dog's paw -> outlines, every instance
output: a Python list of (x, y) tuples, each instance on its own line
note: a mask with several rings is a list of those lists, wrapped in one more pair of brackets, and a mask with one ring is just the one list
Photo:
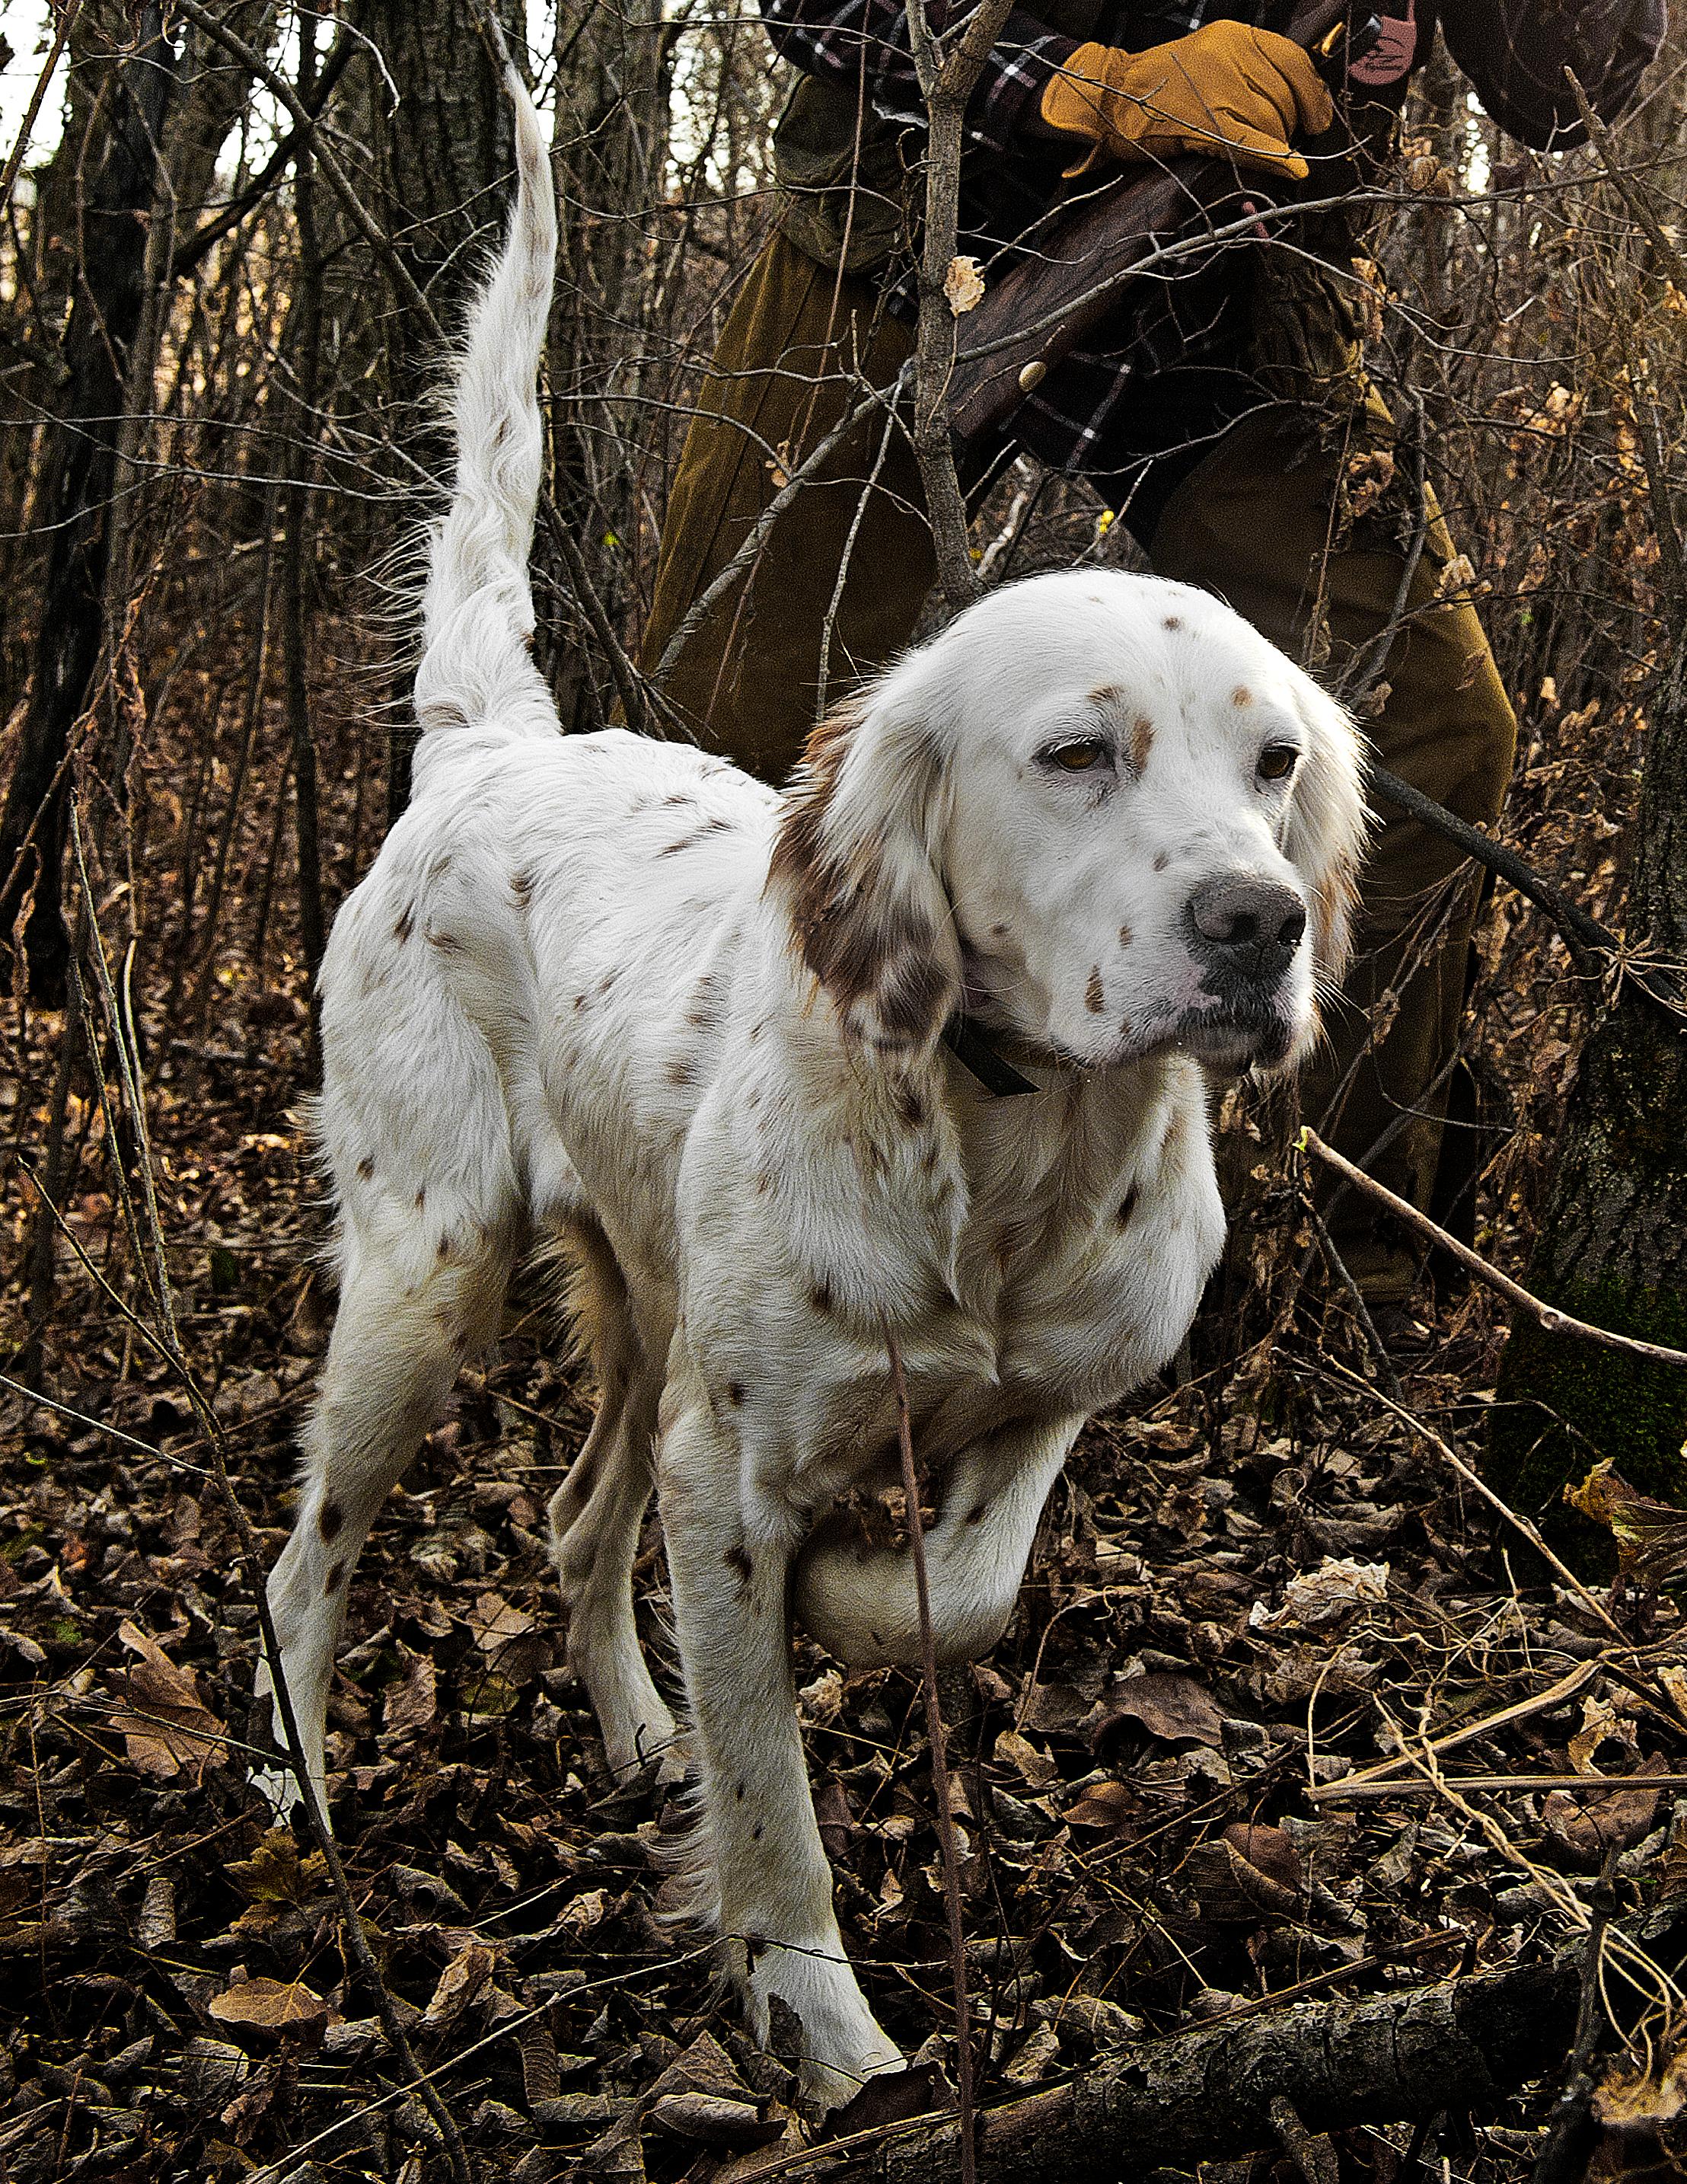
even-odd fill
[(876, 2039), (869, 2047), (846, 2062), (833, 2062), (805, 2051), (799, 2068), (798, 2099), (800, 2104), (828, 2115), (860, 2100), (868, 2084), (890, 2077), (911, 2076), (918, 2079), (921, 2096), (927, 2091), (923, 2073), (910, 2073), (901, 2051), (873, 2024)]
[(799, 2102), (826, 2113), (852, 2099), (869, 2080), (906, 2067), (900, 2051), (879, 2026), (846, 1959), (827, 1947), (804, 1949), (762, 1942), (749, 1964), (745, 1997), (752, 2031), (762, 2044), (782, 2049), (787, 2042), (773, 2036), (774, 2019), (789, 2009), (798, 2027), (794, 2056), (798, 2067)]

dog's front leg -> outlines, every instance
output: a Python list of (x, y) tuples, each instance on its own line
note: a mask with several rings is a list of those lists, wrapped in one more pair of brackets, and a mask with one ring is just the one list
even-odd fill
[(694, 1726), (694, 1761), (701, 1779), (695, 1908), (725, 1936), (755, 2037), (768, 2040), (772, 1997), (788, 2003), (802, 2024), (804, 2096), (831, 2106), (849, 2097), (869, 2074), (900, 2067), (900, 2053), (877, 2025), (845, 1957), (832, 1901), (832, 1878), (815, 1819), (796, 1713), (787, 1606), (788, 1574), (800, 1527), (789, 1510), (755, 1493), (756, 1454), (714, 1418), (702, 1396), (675, 1404), (671, 1389), (659, 1453), (658, 1481), (680, 1652)]
[[(997, 1642), (1012, 1614), (1044, 1504), (1083, 1421), (1068, 1417), (1015, 1423), (983, 1436), (956, 1457), (944, 1485), (940, 1516), (924, 1537), (933, 1641), (939, 1662), (978, 1659)], [(922, 1641), (911, 1557), (907, 1550), (866, 1546), (848, 1524), (829, 1519), (818, 1525), (801, 1549), (793, 1589), (795, 1613), (804, 1629), (851, 1667), (919, 1666)]]

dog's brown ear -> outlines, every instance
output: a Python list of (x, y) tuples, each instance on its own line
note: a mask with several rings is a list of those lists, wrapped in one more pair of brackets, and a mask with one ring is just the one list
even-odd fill
[(1300, 712), (1308, 733), (1308, 749), (1296, 776), (1283, 849), (1304, 882), (1310, 903), (1310, 939), (1320, 986), (1332, 989), (1341, 981), (1350, 958), (1360, 871), (1367, 845), (1369, 818), (1364, 801), (1361, 736), (1348, 712), (1307, 678), (1300, 693)]
[(952, 911), (938, 869), (933, 842), (942, 812), (942, 760), (933, 738), (916, 722), (898, 719), (890, 706), (870, 690), (817, 725), (788, 789), (770, 866), (768, 892), (785, 910), (803, 960), (829, 998), (846, 1034), (888, 1060), (916, 1058), (928, 1050), (960, 1001), (962, 975)]

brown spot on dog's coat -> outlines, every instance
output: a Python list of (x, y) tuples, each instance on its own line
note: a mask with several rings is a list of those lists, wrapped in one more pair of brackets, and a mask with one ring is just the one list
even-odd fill
[(452, 1251), (452, 1240), (448, 1234), (441, 1234), (437, 1250), (437, 1258), (443, 1262), (450, 1257)]
[(418, 1189), (415, 1199), (415, 1210), (420, 1211), (425, 1207), (426, 1197), (426, 1186), (424, 1184)]
[(1132, 764), (1138, 775), (1145, 772), (1152, 749), (1154, 733), (1152, 722), (1144, 716), (1138, 716), (1131, 726), (1130, 755)]
[(668, 1082), (674, 1086), (682, 1088), (694, 1082), (694, 1072), (691, 1064), (685, 1060), (677, 1060), (668, 1064), (665, 1072)]
[(1127, 923), (1122, 923), (1118, 931), (1118, 943), (1122, 949), (1128, 948), (1133, 943), (1133, 936), (1132, 929)]
[(1239, 708), (1245, 709), (1251, 706), (1254, 702), (1253, 694), (1244, 686), (1239, 686), (1232, 692), (1232, 703)]
[(1162, 850), (1156, 853), (1153, 860), (1152, 868), (1157, 873), (1163, 873), (1167, 868), (1171, 861), (1169, 853)]
[(1164, 618), (1163, 627), (1168, 631), (1176, 631), (1181, 629), (1182, 626), (1181, 617), (1175, 616), (1168, 616)]
[(741, 1407), (745, 1400), (745, 1389), (743, 1383), (737, 1381), (730, 1382), (727, 1390), (728, 1401), (733, 1407)]
[(1100, 686), (1088, 694), (1087, 702), (1094, 706), (1104, 707), (1116, 704), (1120, 698), (1121, 694), (1116, 686)]
[(531, 872), (522, 871), (513, 875), (511, 881), (512, 892), (520, 899), (525, 900), (531, 897), (537, 883), (535, 876)]
[(429, 944), (444, 953), (463, 953), (464, 944), (455, 936), (448, 933), (433, 931), (430, 929), (426, 936)]
[(343, 1513), (337, 1504), (329, 1502), (323, 1506), (319, 1517), (319, 1529), (325, 1542), (331, 1542), (342, 1528), (344, 1520)]
[(401, 944), (408, 941), (414, 931), (415, 915), (415, 906), (413, 903), (406, 905), (393, 929), (394, 938)]
[(345, 1573), (344, 1563), (336, 1563), (328, 1572), (325, 1585), (325, 1596), (331, 1596), (338, 1589)]
[(974, 1525), (982, 1521), (987, 1512), (988, 1504), (982, 1502), (974, 1505), (968, 1513), (966, 1521), (968, 1525)]
[(1100, 967), (1099, 964), (1092, 966), (1085, 989), (1085, 1006), (1091, 1013), (1100, 1013), (1104, 1006), (1104, 988)]
[(372, 1178), (375, 1172), (375, 1165), (373, 1158), (366, 1156), (357, 1162), (356, 1173), (359, 1179), (368, 1181)]

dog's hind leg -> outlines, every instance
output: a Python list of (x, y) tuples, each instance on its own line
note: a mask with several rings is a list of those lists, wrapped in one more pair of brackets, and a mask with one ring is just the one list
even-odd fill
[(639, 1642), (634, 1620), (632, 1577), (643, 1517), (654, 1485), (653, 1444), (660, 1387), (634, 1323), (625, 1278), (603, 1230), (587, 1216), (570, 1221), (569, 1245), (577, 1263), (571, 1299), (600, 1390), (599, 1408), (586, 1440), (549, 1505), (551, 1541), (568, 1619), (568, 1659), (594, 1708), (611, 1774), (621, 1780), (668, 1749), (675, 1736), (675, 1719), (654, 1685)]
[[(512, 1254), (509, 1230), (465, 1215), (377, 1239), (354, 1218), (348, 1220), (342, 1251), (342, 1295), (318, 1392), (304, 1432), (301, 1496), (294, 1530), (268, 1582), (267, 1597), (281, 1646), (283, 1671), (310, 1770), (323, 1806), (325, 1713), (352, 1573), (374, 1517), (442, 1411), (460, 1367), (496, 1336)], [(292, 1778), (277, 1771), (253, 1777), (277, 1808), (287, 1808), (298, 1794)], [(267, 1663), (259, 1662), (259, 1696), (273, 1691)], [(278, 1743), (285, 1741), (278, 1707), (274, 1727)]]

